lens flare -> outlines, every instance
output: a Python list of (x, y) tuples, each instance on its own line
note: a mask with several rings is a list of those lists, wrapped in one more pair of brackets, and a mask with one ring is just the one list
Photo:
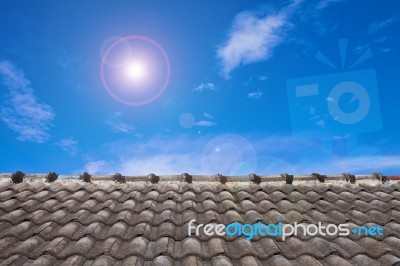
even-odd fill
[(138, 82), (142, 81), (146, 78), (147, 70), (145, 64), (140, 61), (130, 61), (132, 62), (128, 62), (124, 68), (124, 74), (126, 78), (130, 81), (134, 82)]
[(236, 134), (222, 134), (210, 140), (206, 145), (203, 151), (202, 160), (202, 168), (211, 170), (210, 174), (213, 173), (223, 173), (229, 175), (244, 175), (254, 171), (257, 167), (257, 157), (256, 152), (252, 144), (245, 138)]
[(147, 104), (155, 100), (162, 95), (168, 85), (170, 77), (170, 65), (168, 57), (165, 51), (158, 43), (151, 39), (143, 36), (130, 36), (122, 38), (118, 38), (111, 43), (102, 53), (102, 59), (100, 69), (100, 75), (103, 86), (110, 96), (121, 103), (136, 106)]

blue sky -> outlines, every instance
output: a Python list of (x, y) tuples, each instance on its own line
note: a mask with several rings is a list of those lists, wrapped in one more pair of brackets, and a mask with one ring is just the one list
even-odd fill
[[(277, 174), (281, 173), (306, 174), (313, 172), (336, 174), (347, 172), (358, 174), (380, 171), (385, 174), (400, 174), (399, 78), (400, 60), (400, 3), (396, 1), (327, 0), (313, 1), (95, 1), (42, 1), (38, 4), (25, 1), (2, 2), (0, 10), (0, 125), (1, 139), (0, 172), (21, 171), (37, 173), (55, 171), (62, 174), (78, 173), (85, 170), (99, 174), (120, 172), (126, 175), (149, 174), (178, 174), (185, 172), (196, 174)], [(138, 47), (144, 46), (155, 56), (141, 58), (145, 72), (144, 79), (136, 64), (133, 71), (141, 79), (127, 84), (121, 76), (126, 69), (108, 64), (112, 53), (126, 44), (139, 55), (145, 54)], [(149, 102), (135, 105), (121, 103), (106, 90), (105, 82), (111, 91), (125, 83), (127, 91), (118, 95), (120, 100), (133, 101), (129, 93), (142, 89), (140, 98)], [(149, 91), (160, 92), (163, 82), (167, 85), (160, 95), (150, 100)], [(106, 81), (102, 80), (101, 64), (106, 66), (104, 72)], [(140, 41), (137, 36), (151, 41)]]

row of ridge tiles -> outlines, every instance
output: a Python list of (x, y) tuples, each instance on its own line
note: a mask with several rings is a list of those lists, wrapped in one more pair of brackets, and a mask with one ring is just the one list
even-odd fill
[[(248, 174), (250, 175), (230, 176), (225, 176), (228, 182), (245, 182), (252, 181), (251, 176), (255, 174)], [(219, 181), (218, 177), (219, 174), (215, 175), (189, 175), (192, 177), (192, 181)], [(270, 181), (285, 181), (281, 175), (260, 175), (259, 177), (261, 182)], [(182, 175), (159, 175), (160, 181), (182, 181), (183, 179)], [(146, 181), (149, 179), (149, 175), (140, 175), (136, 176), (123, 176), (126, 181)], [(294, 175), (294, 181), (312, 181), (316, 180), (315, 176), (311, 175)], [(113, 180), (113, 175), (91, 175), (91, 180), (96, 181), (104, 180), (105, 181), (109, 180)], [(25, 174), (24, 179), (32, 180), (37, 179), (45, 179), (48, 174)], [(376, 180), (376, 177), (373, 175), (363, 174), (365, 175), (355, 175), (356, 180), (369, 180), (371, 179)], [(326, 175), (327, 180), (345, 180), (343, 174), (338, 174), (336, 175)], [(79, 179), (81, 175), (58, 175), (58, 179)], [(0, 173), (0, 179), (4, 178), (4, 179), (12, 177), (12, 173)], [(400, 180), (400, 176), (387, 176), (389, 180)]]

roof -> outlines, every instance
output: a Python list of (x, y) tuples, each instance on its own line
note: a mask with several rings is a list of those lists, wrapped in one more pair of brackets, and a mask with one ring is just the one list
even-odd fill
[[(185, 265), (394, 265), (400, 261), (400, 183), (396, 179), (383, 184), (376, 180), (360, 176), (355, 184), (337, 180), (333, 177), (322, 183), (309, 177), (295, 178), (294, 184), (287, 184), (277, 177), (263, 177), (256, 183), (244, 178), (230, 178), (223, 184), (213, 177), (198, 176), (186, 181), (178, 177), (161, 177), (159, 182), (149, 182), (142, 178), (129, 178), (123, 183), (117, 183), (109, 177), (93, 177), (89, 182), (73, 179), (59, 179), (50, 183), (36, 175), (17, 184), (11, 184), (6, 174), (0, 181), (0, 262), (5, 265)], [(244, 236), (208, 236), (204, 234), (188, 236), (188, 223), (194, 218), (197, 224), (218, 223), (226, 225), (234, 222), (256, 224), (286, 223), (323, 224), (349, 224), (350, 229), (362, 226), (381, 226), (384, 231), (383, 236), (359, 236), (353, 233), (348, 236), (328, 235), (306, 236), (300, 234), (286, 238), (257, 236), (247, 241)]]

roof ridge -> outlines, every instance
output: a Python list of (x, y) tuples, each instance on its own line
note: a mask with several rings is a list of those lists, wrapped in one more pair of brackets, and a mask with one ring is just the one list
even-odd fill
[[(123, 182), (129, 182), (150, 181), (156, 183), (160, 181), (168, 182), (168, 181), (204, 182), (219, 182), (223, 183), (228, 182), (253, 182), (257, 183), (264, 182), (276, 182), (285, 181), (289, 184), (294, 181), (318, 181), (322, 183), (326, 181), (346, 181), (352, 183), (363, 180), (375, 180), (384, 181), (377, 177), (377, 173), (367, 174), (352, 175), (348, 173), (340, 174), (334, 174), (322, 175), (317, 173), (313, 173), (308, 175), (301, 174), (297, 175), (289, 175), (285, 173), (277, 175), (257, 175), (252, 173), (247, 175), (223, 175), (219, 174), (213, 175), (190, 175), (186, 173), (179, 175), (160, 175), (158, 176), (154, 174), (144, 175), (129, 175), (123, 176), (119, 174), (123, 178)], [(90, 176), (89, 181), (117, 181), (115, 175), (88, 175)], [(48, 174), (36, 173), (24, 174), (24, 180), (34, 181), (47, 179)], [(80, 180), (82, 175), (72, 174), (67, 174), (65, 175), (57, 175), (58, 178), (62, 180)], [(13, 173), (0, 173), (0, 179), (12, 179)], [(385, 176), (385, 180), (400, 180), (400, 176)], [(186, 176), (190, 176), (190, 181), (189, 180)], [(153, 177), (157, 178), (155, 182)], [(378, 173), (381, 178), (382, 174)]]

